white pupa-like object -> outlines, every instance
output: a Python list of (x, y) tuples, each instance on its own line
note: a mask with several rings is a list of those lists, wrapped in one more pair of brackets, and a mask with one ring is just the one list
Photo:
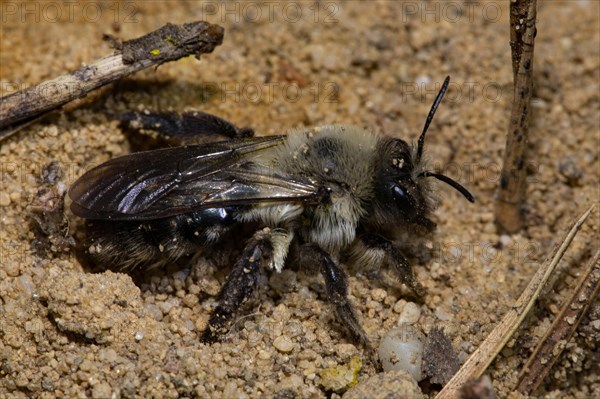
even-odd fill
[(417, 381), (421, 381), (424, 377), (422, 373), (422, 361), (424, 345), (426, 338), (422, 331), (413, 325), (404, 323), (397, 328), (390, 329), (381, 340), (379, 348), (379, 355), (384, 371), (403, 370), (407, 372)]

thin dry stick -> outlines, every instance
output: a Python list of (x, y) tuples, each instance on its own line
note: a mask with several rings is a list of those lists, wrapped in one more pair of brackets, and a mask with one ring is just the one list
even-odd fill
[(213, 52), (214, 48), (222, 43), (224, 28), (202, 21), (179, 25), (167, 24), (159, 29), (139, 38), (124, 42), (114, 54), (100, 59), (73, 72), (0, 98), (0, 141), (4, 139), (32, 120), (75, 99), (83, 97), (88, 93), (102, 86), (133, 73), (152, 66), (156, 66), (191, 55), (199, 58), (201, 54)]
[(537, 271), (521, 295), (501, 321), (468, 359), (437, 396), (436, 399), (445, 399), (456, 398), (458, 390), (468, 381), (480, 377), (512, 336), (528, 313), (551, 274), (561, 259), (580, 228), (593, 210), (593, 204), (572, 226), (562, 241), (561, 246), (556, 246), (552, 254)]
[(599, 249), (586, 267), (586, 271), (581, 277), (576, 288), (570, 297), (565, 303), (552, 325), (534, 351), (523, 368), (519, 376), (519, 382), (517, 390), (525, 395), (530, 395), (539, 386), (554, 364), (573, 335), (583, 317), (587, 311), (591, 303), (597, 295), (600, 289), (600, 251)]
[(523, 206), (526, 189), (526, 148), (528, 140), (528, 123), (529, 107), (532, 91), (532, 80), (534, 41), (536, 30), (536, 0), (514, 0), (510, 5), (511, 44), (514, 86), (513, 102), (500, 182), (495, 213), (496, 224), (501, 231), (511, 233), (519, 231), (523, 225)]

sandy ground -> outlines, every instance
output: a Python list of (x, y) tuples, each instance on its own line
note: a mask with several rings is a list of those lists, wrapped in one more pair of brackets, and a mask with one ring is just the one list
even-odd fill
[[(333, 319), (319, 283), (291, 270), (270, 279), (241, 314), (225, 341), (208, 347), (198, 340), (225, 274), (208, 258), (181, 269), (174, 267), (133, 275), (110, 272), (93, 273), (81, 265), (67, 241), (43, 242), (30, 226), (32, 199), (45, 183), (62, 191), (89, 167), (132, 150), (129, 138), (118, 129), (115, 116), (127, 110), (201, 110), (219, 115), (243, 126), (252, 126), (262, 135), (284, 132), (292, 127), (351, 122), (407, 139), (416, 140), (434, 96), (446, 74), (453, 82), (430, 131), (426, 148), (433, 164), (472, 190), (478, 199), (472, 206), (446, 187), (440, 186), (442, 201), (436, 213), (437, 231), (410, 257), (417, 275), (429, 293), (416, 307), (419, 327), (427, 334), (433, 326), (443, 326), (461, 362), (477, 347), (519, 295), (557, 237), (580, 212), (599, 199), (599, 133), (600, 33), (599, 2), (574, 1), (540, 1), (534, 67), (535, 83), (530, 143), (527, 230), (514, 236), (497, 235), (493, 222), (493, 208), (512, 97), (507, 2), (253, 2), (74, 2), (2, 2), (0, 81), (3, 95), (51, 78), (112, 52), (101, 34), (109, 33), (125, 39), (136, 37), (168, 22), (181, 23), (203, 18), (226, 27), (224, 44), (200, 61), (191, 58), (145, 71), (84, 98), (0, 144), (1, 176), (0, 209), (0, 398), (94, 397), (339, 398), (341, 394), (328, 392), (323, 370), (364, 359), (357, 380), (362, 383), (377, 372), (366, 360), (363, 348), (352, 343)], [(513, 392), (519, 370), (553, 319), (591, 253), (598, 248), (598, 210), (577, 237), (539, 304), (488, 371), (499, 397), (520, 397)], [(600, 306), (597, 300), (536, 396), (546, 398), (589, 398), (600, 392)], [(360, 270), (350, 273), (351, 298), (374, 345), (415, 306), (407, 291), (368, 280)], [(67, 211), (70, 233), (79, 243), (82, 222)], [(63, 174), (39, 179), (51, 161)], [(432, 397), (441, 387), (424, 381), (419, 387)], [(418, 392), (403, 388), (408, 397)]]

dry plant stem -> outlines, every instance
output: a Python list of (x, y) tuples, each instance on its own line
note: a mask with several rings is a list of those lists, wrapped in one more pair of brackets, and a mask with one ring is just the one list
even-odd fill
[(517, 390), (525, 395), (530, 395), (539, 386), (554, 364), (571, 338), (589, 307), (600, 290), (600, 251), (599, 249), (586, 267), (586, 271), (581, 277), (576, 288), (570, 297), (565, 303), (552, 325), (534, 351), (523, 368), (519, 376), (519, 382)]
[(191, 55), (199, 58), (201, 54), (213, 52), (214, 48), (222, 43), (224, 28), (201, 21), (180, 25), (167, 24), (159, 29), (139, 38), (124, 42), (115, 54), (99, 59), (73, 72), (0, 98), (0, 141), (19, 130), (20, 126), (36, 118), (75, 99), (84, 97), (88, 93), (102, 86), (128, 75), (152, 66), (156, 66)]
[(437, 396), (436, 399), (445, 399), (456, 398), (459, 390), (463, 384), (472, 379), (479, 378), (484, 372), (515, 332), (533, 305), (554, 269), (560, 261), (580, 228), (593, 210), (593, 204), (571, 227), (559, 246), (556, 246), (552, 254), (537, 271), (521, 295), (502, 320), (486, 338), (477, 349), (467, 360)]
[(536, 0), (516, 0), (511, 2), (510, 9), (511, 43), (514, 84), (513, 103), (508, 131), (499, 191), (495, 213), (496, 224), (501, 231), (511, 233), (519, 231), (523, 226), (523, 206), (526, 189), (526, 148), (528, 140), (528, 125), (529, 105), (532, 93), (532, 80), (534, 41), (536, 30)]

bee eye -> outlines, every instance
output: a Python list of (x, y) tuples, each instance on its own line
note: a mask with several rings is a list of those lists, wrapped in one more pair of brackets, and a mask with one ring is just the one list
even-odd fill
[(408, 207), (412, 204), (409, 197), (405, 190), (401, 187), (397, 185), (394, 185), (393, 189), (392, 189), (394, 193), (394, 198), (399, 205), (403, 207)]

